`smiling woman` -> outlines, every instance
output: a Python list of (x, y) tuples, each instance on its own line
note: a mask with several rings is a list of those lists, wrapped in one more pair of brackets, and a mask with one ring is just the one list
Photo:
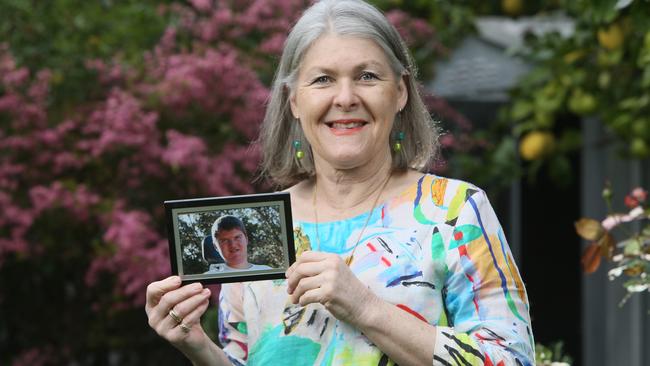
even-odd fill
[[(220, 339), (223, 350), (209, 340), (198, 323), (207, 306), (207, 294), (201, 287), (181, 286), (175, 276), (149, 285), (146, 306), (150, 324), (196, 364), (385, 365), (533, 365), (534, 351), (526, 291), (498, 221), (483, 191), (469, 183), (426, 174), (427, 164), (436, 154), (436, 131), (418, 93), (414, 66), (396, 30), (377, 9), (359, 0), (323, 0), (306, 10), (287, 38), (274, 83), (260, 138), (264, 158), (263, 173), (290, 192), (297, 260), (286, 272), (287, 281), (227, 284), (222, 287), (220, 302)], [(176, 317), (191, 327), (181, 328)]]
[(394, 118), (405, 105), (408, 98), (404, 81), (392, 72), (389, 62), (382, 49), (372, 40), (348, 36), (325, 35), (314, 42), (305, 55), (290, 97), (292, 113), (299, 122), (312, 151), (317, 170), (332, 169), (347, 169), (361, 166), (380, 167), (392, 159), (388, 142)]

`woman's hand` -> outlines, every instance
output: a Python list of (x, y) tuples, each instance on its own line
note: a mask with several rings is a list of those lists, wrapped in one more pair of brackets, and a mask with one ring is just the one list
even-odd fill
[(194, 353), (198, 353), (207, 342), (211, 342), (200, 325), (200, 318), (209, 305), (210, 290), (205, 288), (199, 283), (194, 283), (181, 287), (181, 279), (177, 276), (172, 276), (163, 280), (151, 283), (147, 288), (145, 309), (148, 317), (149, 325), (162, 337), (167, 340), (189, 357)]
[(308, 251), (303, 253), (293, 265), (286, 272), (288, 288), (290, 299), (294, 304), (298, 303), (303, 306), (312, 303), (321, 303), (333, 315), (338, 319), (353, 324), (363, 323), (364, 308), (379, 300), (351, 271), (342, 259), (337, 254)]

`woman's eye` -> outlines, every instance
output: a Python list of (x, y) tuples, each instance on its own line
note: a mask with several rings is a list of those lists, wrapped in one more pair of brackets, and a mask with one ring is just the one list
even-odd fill
[(376, 80), (378, 79), (377, 75), (371, 72), (363, 72), (360, 76), (360, 80), (365, 81), (369, 81)]
[(330, 81), (330, 78), (327, 76), (323, 75), (323, 76), (316, 77), (316, 78), (312, 80), (311, 84), (322, 84), (326, 83)]

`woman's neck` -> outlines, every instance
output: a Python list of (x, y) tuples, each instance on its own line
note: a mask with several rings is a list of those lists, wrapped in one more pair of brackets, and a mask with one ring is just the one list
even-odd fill
[(319, 218), (324, 221), (329, 221), (351, 217), (372, 209), (373, 203), (381, 200), (386, 191), (385, 188), (389, 183), (392, 168), (390, 158), (378, 164), (370, 164), (354, 169), (336, 169), (329, 167), (317, 166), (317, 173), (312, 186), (312, 195), (319, 211)]

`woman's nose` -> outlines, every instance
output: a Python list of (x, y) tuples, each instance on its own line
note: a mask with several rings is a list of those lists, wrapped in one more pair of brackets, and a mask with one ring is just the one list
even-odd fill
[(339, 83), (334, 100), (334, 105), (344, 110), (348, 110), (352, 109), (358, 105), (359, 99), (355, 89), (354, 84), (350, 81), (346, 81), (344, 80)]

